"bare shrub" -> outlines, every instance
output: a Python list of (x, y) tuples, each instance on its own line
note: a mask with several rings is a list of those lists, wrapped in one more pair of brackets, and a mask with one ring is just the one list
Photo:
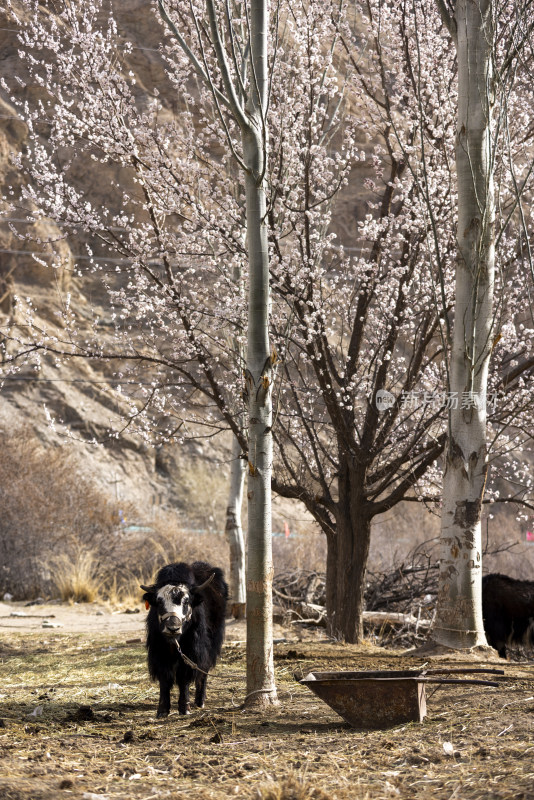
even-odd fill
[(30, 599), (40, 595), (60, 595), (63, 600), (92, 601), (98, 597), (118, 602), (130, 602), (140, 597), (139, 584), (148, 581), (163, 564), (175, 561), (208, 560), (228, 570), (228, 554), (224, 535), (213, 533), (183, 532), (173, 514), (160, 512), (148, 522), (135, 508), (121, 506), (127, 517), (140, 524), (126, 527), (120, 520), (118, 504), (80, 474), (75, 452), (69, 446), (45, 448), (29, 428), (2, 435), (0, 457), (0, 596), (9, 591), (16, 599)]
[(307, 570), (320, 572), (324, 571), (326, 562), (326, 539), (323, 533), (312, 529), (309, 533), (291, 533), (289, 537), (277, 536), (273, 537), (273, 559), (276, 573), (291, 571)]
[(367, 610), (388, 611), (406, 613), (420, 613), (421, 607), (433, 605), (437, 594), (439, 569), (437, 546), (439, 540), (435, 539), (419, 544), (408, 552), (401, 562), (393, 565), (389, 570), (368, 570), (366, 580), (365, 601)]
[(142, 582), (150, 581), (160, 567), (166, 564), (179, 561), (192, 562), (196, 560), (205, 560), (221, 568), (227, 573), (229, 568), (229, 558), (227, 542), (223, 534), (204, 531), (191, 531), (185, 530), (180, 526), (171, 512), (159, 512), (151, 522), (151, 534), (145, 534), (137, 543), (138, 552), (140, 559), (140, 569), (138, 576), (143, 578)]
[(0, 594), (8, 591), (20, 600), (52, 592), (54, 582), (52, 571), (54, 562), (61, 554), (72, 560), (77, 548), (84, 543), (97, 553), (96, 560), (101, 561), (110, 554), (118, 525), (117, 509), (103, 494), (78, 473), (75, 456), (69, 447), (44, 447), (30, 430), (24, 429), (3, 435), (0, 450), (0, 508)]

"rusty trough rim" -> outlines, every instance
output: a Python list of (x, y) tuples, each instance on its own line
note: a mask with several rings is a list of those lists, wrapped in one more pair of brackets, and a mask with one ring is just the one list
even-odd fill
[[(503, 669), (487, 668), (445, 668), (428, 670), (424, 669), (402, 670), (348, 671), (312, 671), (305, 676), (296, 679), (303, 685), (313, 683), (317, 684), (359, 682), (368, 680), (380, 682), (412, 681), (420, 683), (480, 685), (497, 687), (507, 678)], [(489, 674), (499, 676), (502, 680), (466, 679), (444, 677), (448, 675), (462, 675), (464, 674)]]
[(320, 677), (315, 679), (363, 679), (374, 678), (378, 679), (417, 678), (425, 677), (431, 675), (468, 674), (492, 674), (506, 677), (504, 669), (488, 668), (449, 668), (429, 669), (423, 668), (403, 670), (379, 670), (335, 671), (313, 670), (308, 673)]

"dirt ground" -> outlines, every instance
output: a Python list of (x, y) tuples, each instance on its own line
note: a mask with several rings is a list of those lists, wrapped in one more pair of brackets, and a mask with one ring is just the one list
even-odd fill
[[(72, 604), (59, 602), (33, 605), (28, 605), (22, 602), (0, 603), (0, 642), (5, 634), (18, 632), (37, 634), (52, 630), (68, 633), (86, 634), (88, 636), (124, 636), (128, 639), (144, 636), (145, 610), (140, 605), (118, 610), (111, 610), (104, 604), (95, 603), (85, 604)], [(228, 620), (226, 630), (226, 641), (245, 641), (246, 631), (246, 623), (242, 621)], [(277, 638), (286, 637), (286, 631), (277, 627), (275, 631)]]
[[(23, 602), (0, 602), (0, 644), (7, 633), (22, 633), (43, 634), (49, 631), (80, 634), (93, 637), (124, 636), (126, 641), (144, 637), (146, 613), (143, 605), (126, 607), (119, 610), (111, 610), (107, 605), (98, 603), (67, 603), (59, 602), (28, 605)], [(246, 639), (246, 621), (229, 619), (226, 623), (225, 642), (244, 643)], [(298, 632), (275, 624), (273, 630), (275, 640), (298, 641), (301, 637)]]
[[(102, 606), (27, 606), (0, 603), (0, 797), (4, 800), (55, 800), (62, 797), (80, 800), (174, 800), (240, 797), (261, 800), (383, 800), (392, 798), (454, 800), (477, 798), (534, 800), (534, 664), (488, 661), (487, 667), (503, 666), (508, 679), (497, 687), (447, 685), (426, 687), (428, 714), (422, 723), (408, 723), (385, 730), (367, 731), (353, 729), (293, 677), (313, 670), (408, 669), (423, 665), (422, 658), (365, 644), (359, 647), (329, 643), (306, 631), (277, 629), (275, 651), (275, 666), (280, 705), (266, 713), (239, 710), (245, 691), (244, 623), (230, 623), (222, 660), (209, 680), (206, 708), (181, 718), (175, 709), (166, 721), (156, 720), (157, 687), (148, 681), (143, 643), (144, 613), (113, 613)], [(460, 657), (429, 658), (432, 667), (464, 665)], [(43, 618), (63, 628), (43, 628)], [(9, 616), (22, 610), (27, 617)], [(485, 666), (480, 658), (474, 666)]]

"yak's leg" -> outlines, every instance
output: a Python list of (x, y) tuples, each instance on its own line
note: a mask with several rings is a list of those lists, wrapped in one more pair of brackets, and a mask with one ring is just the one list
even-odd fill
[(189, 683), (182, 677), (178, 677), (178, 687), (179, 691), (178, 710), (181, 715), (190, 714), (189, 695)]
[(160, 694), (157, 712), (157, 718), (161, 717), (168, 716), (170, 709), (170, 694), (173, 684), (172, 678), (167, 677), (165, 678), (160, 678)]
[(513, 619), (510, 618), (503, 615), (494, 625), (491, 636), (491, 645), (497, 650), (500, 657), (507, 660), (507, 645), (512, 641), (513, 627)]
[(195, 705), (200, 708), (204, 708), (206, 691), (207, 675), (201, 672), (197, 671), (195, 678)]

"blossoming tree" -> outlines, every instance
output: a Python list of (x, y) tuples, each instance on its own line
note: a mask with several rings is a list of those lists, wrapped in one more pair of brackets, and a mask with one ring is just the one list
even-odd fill
[[(378, 0), (354, 4), (338, 25), (351, 84), (351, 98), (360, 130), (364, 130), (374, 151), (365, 171), (366, 209), (358, 215), (350, 244), (359, 249), (356, 256), (325, 235), (329, 221), (316, 199), (322, 189), (319, 176), (309, 182), (309, 170), (301, 176), (299, 247), (277, 255), (275, 289), (291, 309), (296, 321), (283, 359), (286, 381), (275, 431), (281, 459), (273, 482), (279, 493), (300, 498), (322, 526), (328, 540), (327, 607), (331, 634), (355, 642), (361, 635), (364, 581), (372, 520), (403, 500), (440, 500), (440, 459), (451, 429), (449, 420), (486, 418), (478, 406), (491, 356), (490, 388), (499, 395), (489, 419), (493, 460), (500, 456), (486, 498), (499, 500), (497, 483), (509, 480), (506, 496), (529, 504), (532, 481), (519, 457), (532, 434), (531, 412), (532, 326), (527, 324), (528, 309), (517, 295), (517, 280), (531, 280), (524, 264), (532, 232), (523, 209), (532, 194), (532, 126), (525, 117), (530, 91), (526, 60), (500, 90), (501, 124), (485, 166), (497, 176), (500, 213), (496, 223), (485, 211), (481, 218), (490, 228), (497, 224), (498, 301), (492, 305), (480, 271), (469, 287), (454, 282), (458, 217), (465, 213), (466, 180), (457, 188), (455, 160), (464, 152), (458, 149), (456, 119), (464, 101), (457, 93), (460, 65), (435, 3), (390, 3)], [(457, 563), (471, 564), (465, 550), (458, 556), (446, 531), (443, 539), (450, 560), (442, 559), (441, 608), (452, 581), (444, 579), (454, 554), (459, 583), (467, 588), (473, 581)], [(464, 357), (470, 305), (474, 303), (476, 354), (469, 360), (471, 381), (459, 377), (458, 362)], [(451, 507), (464, 502), (447, 468), (444, 525)], [(485, 458), (481, 456), (475, 520), (479, 532)], [(479, 605), (477, 620), (460, 623), (484, 638)], [(475, 221), (469, 230), (481, 247), (482, 228)], [(303, 101), (294, 112), (316, 124), (312, 111), (302, 109)], [(479, 204), (494, 191), (489, 183), (485, 192), (470, 197)], [(456, 618), (461, 610), (457, 595), (447, 607)], [(517, 41), (525, 41), (526, 22), (515, 30)], [(464, 156), (473, 172), (473, 151)], [(476, 177), (484, 187), (490, 171)], [(475, 508), (470, 494), (465, 509)], [(492, 57), (496, 57), (496, 44), (490, 42)], [(511, 13), (500, 25), (511, 25)], [(480, 596), (480, 585), (468, 590)], [(464, 542), (472, 535), (466, 527)], [(480, 421), (479, 435), (486, 436)]]
[[(25, 200), (70, 231), (86, 230), (97, 276), (107, 284), (113, 318), (111, 334), (95, 319), (93, 331), (81, 333), (72, 309), (65, 308), (65, 335), (33, 329), (30, 351), (104, 359), (119, 366), (126, 393), (134, 374), (145, 377), (136, 394), (129, 393), (129, 425), (154, 422), (159, 437), (181, 437), (189, 426), (201, 426), (210, 433), (228, 426), (246, 457), (249, 483), (249, 695), (274, 699), (269, 604), (271, 573), (269, 523), (270, 436), (275, 438), (273, 488), (304, 503), (327, 537), (327, 602), (330, 633), (351, 642), (360, 639), (364, 583), (372, 520), (404, 500), (435, 501), (440, 496), (438, 460), (445, 448), (449, 407), (463, 401), (449, 381), (448, 366), (452, 343), (457, 194), (454, 176), (457, 95), (455, 54), (434, 2), (404, 4), (373, 0), (345, 5), (324, 0), (300, 5), (280, 1), (269, 14), (271, 57), (267, 65), (264, 44), (267, 22), (244, 4), (226, 4), (220, 17), (215, 2), (158, 4), (166, 36), (160, 47), (169, 80), (181, 104), (177, 116), (168, 115), (165, 95), (137, 87), (128, 65), (129, 43), (120, 42), (117, 21), (93, 3), (45, 16), (28, 0), (33, 12), (24, 22), (23, 53), (34, 80), (42, 86), (42, 98), (22, 110), (30, 130), (30, 157), (19, 161), (29, 175)], [(498, 236), (498, 298), (492, 318), (501, 338), (493, 344), (490, 382), (502, 392), (491, 421), (496, 451), (518, 449), (531, 432), (528, 350), (532, 337), (521, 292), (513, 286), (531, 229), (514, 226), (520, 212), (514, 180), (527, 198), (533, 187), (526, 157), (532, 134), (524, 119), (508, 115), (510, 146), (496, 152), (502, 215)], [(102, 208), (77, 178), (76, 166), (91, 159), (110, 175), (110, 201)], [(259, 327), (247, 323), (247, 315), (260, 297)], [(26, 354), (31, 315), (20, 342)], [(506, 101), (517, 109), (519, 93), (510, 91)], [(258, 25), (259, 47), (253, 46), (253, 18)], [(266, 312), (272, 304), (269, 345)], [(40, 138), (41, 122), (47, 122), (47, 139)], [(248, 436), (239, 420), (248, 413)]]

